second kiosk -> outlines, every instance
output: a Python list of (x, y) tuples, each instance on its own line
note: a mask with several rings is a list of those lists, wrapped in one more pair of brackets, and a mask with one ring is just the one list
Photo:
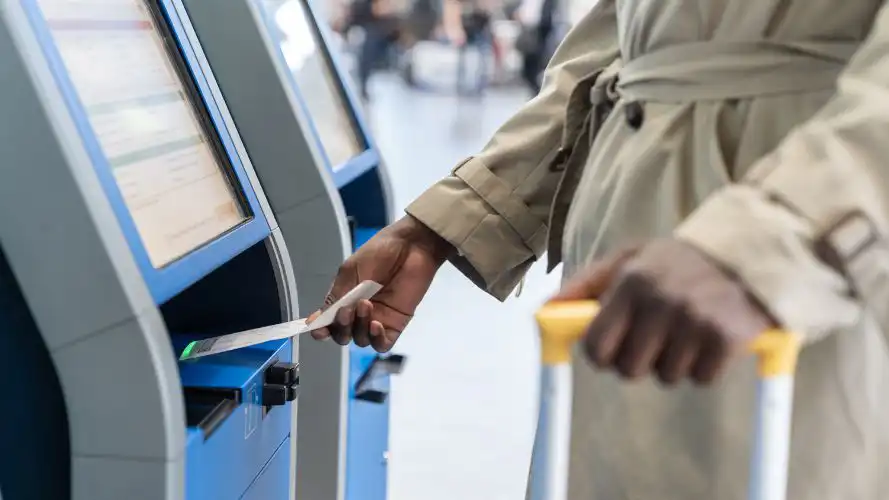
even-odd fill
[[(184, 0), (182, 16), (190, 18), (225, 98), (292, 255), (301, 311), (305, 315), (320, 307), (341, 262), (394, 217), (386, 169), (359, 110), (358, 103), (330, 47), (327, 30), (307, 0)], [(402, 356), (379, 356), (370, 349), (308, 341), (299, 342), (301, 380), (296, 445), (299, 452), (296, 482), (297, 500), (386, 500), (389, 412), (388, 399), (389, 375), (400, 370)]]

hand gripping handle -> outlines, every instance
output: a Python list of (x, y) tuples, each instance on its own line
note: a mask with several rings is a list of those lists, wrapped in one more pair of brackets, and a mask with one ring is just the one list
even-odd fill
[[(539, 309), (536, 315), (541, 337), (541, 350), (542, 362), (546, 365), (569, 363), (573, 347), (583, 336), (587, 327), (599, 310), (598, 301), (581, 301), (552, 302)], [(764, 378), (782, 375), (793, 375), (801, 343), (798, 335), (780, 330), (768, 330), (756, 337), (748, 346), (749, 352), (757, 356), (759, 361), (758, 366), (759, 376)]]

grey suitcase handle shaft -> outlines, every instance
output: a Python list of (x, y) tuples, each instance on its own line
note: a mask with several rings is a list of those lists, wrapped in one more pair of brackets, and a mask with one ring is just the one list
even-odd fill
[[(596, 301), (550, 303), (541, 308), (536, 315), (541, 337), (540, 399), (538, 429), (530, 481), (530, 500), (568, 500), (568, 468), (572, 395), (571, 357), (573, 348), (599, 310)], [(786, 500), (794, 374), (801, 343), (798, 335), (778, 330), (764, 332), (750, 344), (749, 351), (758, 357), (757, 406), (748, 500)]]

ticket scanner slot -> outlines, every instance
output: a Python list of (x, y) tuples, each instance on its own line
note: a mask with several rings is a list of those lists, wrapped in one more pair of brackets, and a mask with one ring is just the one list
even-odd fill
[[(289, 499), (290, 436), (296, 384), (292, 340), (273, 341), (241, 350), (179, 363), (177, 354), (192, 340), (264, 326), (292, 319), (297, 311), (295, 277), (286, 243), (208, 63), (178, 0), (0, 0), (0, 153), (7, 159), (0, 175), (0, 373), (15, 384), (16, 410), (0, 412), (0, 479), (5, 499), (142, 500), (249, 499), (260, 482), (265, 500)], [(267, 394), (269, 372), (274, 380), (290, 380), (283, 403)]]

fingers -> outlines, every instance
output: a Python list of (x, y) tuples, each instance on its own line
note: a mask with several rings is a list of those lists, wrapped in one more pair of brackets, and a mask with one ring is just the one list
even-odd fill
[(620, 287), (603, 302), (603, 308), (591, 324), (587, 332), (586, 344), (588, 356), (595, 365), (603, 369), (613, 366), (614, 359), (623, 342), (631, 326), (632, 312), (630, 308), (630, 296), (626, 287)]
[(672, 318), (671, 311), (658, 301), (649, 301), (649, 303), (642, 302), (636, 305), (633, 323), (633, 335), (628, 335), (618, 351), (614, 363), (617, 370), (622, 376), (631, 379), (642, 377), (650, 372), (662, 351), (668, 336), (668, 332)]
[(370, 342), (375, 351), (381, 353), (385, 353), (390, 351), (400, 336), (400, 332), (392, 329), (387, 329), (380, 321), (372, 321), (370, 325)]
[[(307, 318), (307, 323), (311, 323), (326, 309), (351, 290), (358, 281), (355, 277), (357, 272), (354, 270), (354, 266), (348, 261), (341, 266), (328, 294), (326, 295), (323, 308), (315, 312)], [(328, 327), (320, 328), (311, 332), (311, 336), (317, 340), (324, 340), (330, 338), (336, 340), (343, 337), (347, 333), (336, 322)], [(350, 332), (348, 337), (352, 338)]]
[[(330, 338), (331, 334), (330, 330), (326, 327), (311, 331), (311, 336), (316, 340), (324, 340)], [(318, 310), (309, 316), (306, 321), (309, 324), (314, 321), (317, 317), (321, 315), (322, 310)]]
[(600, 313), (590, 326), (586, 340), (586, 352), (593, 364), (600, 369), (613, 371), (625, 379), (634, 380), (653, 374), (665, 385), (674, 385), (685, 378), (700, 384), (709, 384), (716, 380), (725, 368), (732, 351), (732, 343), (715, 326), (697, 317), (683, 301), (664, 293), (657, 288), (654, 281), (642, 275), (630, 273), (621, 279), (603, 300)]
[(353, 324), (355, 316), (355, 307), (344, 307), (338, 311), (333, 322), (329, 327), (331, 332), (331, 336), (336, 343), (344, 346), (349, 344), (352, 339)]
[(709, 384), (718, 378), (727, 366), (726, 360), (730, 357), (731, 346), (726, 336), (717, 334), (712, 327), (710, 333), (703, 336), (704, 340), (699, 351), (699, 354), (690, 374), (692, 380), (699, 384)]
[[(390, 352), (401, 333), (394, 329), (384, 327), (382, 322), (373, 319), (376, 306), (370, 300), (362, 300), (354, 307), (341, 309), (337, 314), (334, 323), (326, 327), (311, 332), (312, 337), (317, 340), (332, 338), (337, 344), (345, 346), (354, 341), (357, 346), (362, 347), (372, 346), (379, 353)], [(322, 311), (318, 311), (309, 316), (307, 321), (310, 322), (319, 316)]]
[(551, 298), (552, 301), (586, 300), (600, 297), (618, 277), (625, 263), (636, 254), (637, 250), (633, 248), (629, 248), (593, 265), (586, 271), (564, 284), (558, 294)]
[(660, 381), (665, 385), (673, 385), (688, 377), (697, 359), (704, 333), (699, 330), (693, 322), (684, 317), (679, 317), (674, 325), (677, 331), (682, 334), (672, 336), (666, 344), (655, 365), (654, 369)]
[(361, 347), (366, 347), (370, 345), (370, 324), (373, 311), (373, 304), (368, 300), (362, 300), (357, 304), (356, 313), (352, 334), (355, 344)]

